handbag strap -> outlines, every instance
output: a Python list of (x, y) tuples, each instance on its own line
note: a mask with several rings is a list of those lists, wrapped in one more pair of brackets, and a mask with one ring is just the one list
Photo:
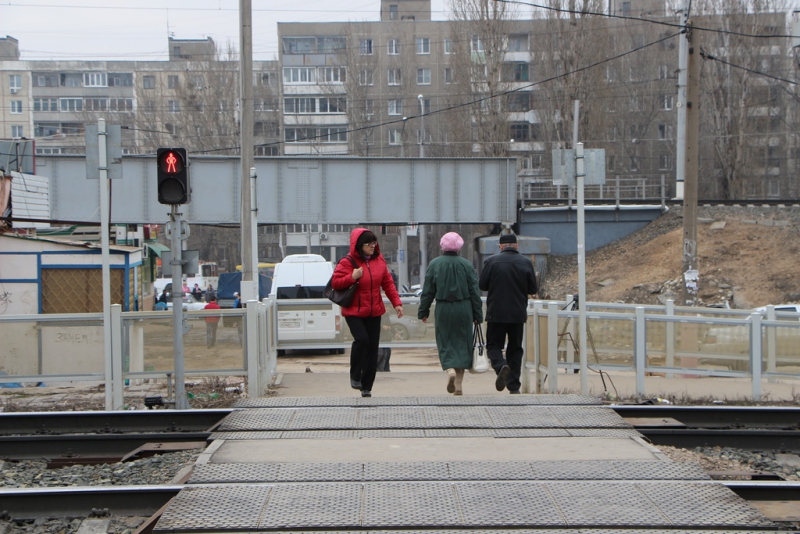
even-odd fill
[(474, 325), (473, 342), (473, 348), (479, 345), (485, 345), (484, 339), (482, 331), (482, 328), (480, 324)]

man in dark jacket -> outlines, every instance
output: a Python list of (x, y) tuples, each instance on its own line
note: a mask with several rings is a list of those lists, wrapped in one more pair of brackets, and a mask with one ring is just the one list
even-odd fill
[[(527, 313), (528, 296), (536, 294), (538, 289), (532, 262), (527, 258), (519, 254), (516, 236), (512, 234), (502, 234), (499, 239), (500, 253), (490, 257), (485, 261), (479, 280), (479, 289), (488, 292), (486, 317), (487, 325), (486, 336), (487, 352), (497, 376), (495, 384), (498, 392), (507, 387), (510, 393), (519, 394), (522, 356), (524, 352), (522, 342)], [(504, 359), (503, 349), (507, 335), (508, 341)]]

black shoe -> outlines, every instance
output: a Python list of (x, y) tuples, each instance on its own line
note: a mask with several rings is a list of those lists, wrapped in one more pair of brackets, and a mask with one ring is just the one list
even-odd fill
[(510, 369), (508, 365), (504, 365), (499, 372), (496, 379), (495, 385), (497, 391), (502, 391), (505, 389), (510, 373)]
[(367, 390), (362, 390), (361, 392), (361, 396), (364, 397), (371, 397), (371, 391)]
[(518, 390), (509, 390), (509, 393), (512, 394), (520, 394), (520, 391)]
[(352, 379), (351, 380), (351, 387), (352, 389), (361, 390), (362, 386), (360, 381), (356, 381)]

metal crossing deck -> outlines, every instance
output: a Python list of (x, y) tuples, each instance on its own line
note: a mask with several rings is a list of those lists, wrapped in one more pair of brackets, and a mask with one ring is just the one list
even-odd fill
[[(218, 440), (194, 471), (187, 487), (168, 505), (154, 532), (347, 532), (465, 534), (590, 532), (596, 534), (616, 532), (656, 534), (660, 532), (752, 532), (775, 530), (777, 526), (726, 487), (711, 480), (698, 465), (669, 462), (653, 448), (646, 445), (637, 432), (609, 407), (598, 406), (598, 400), (586, 396), (529, 395), (509, 397), (322, 398), (245, 399), (220, 425), (213, 437)], [(546, 447), (556, 450), (558, 461), (537, 461)], [(390, 454), (390, 450), (412, 451), (404, 456)], [(370, 456), (361, 456), (364, 446), (372, 447)], [(603, 460), (592, 459), (603, 450)], [(389, 461), (403, 457), (414, 461)], [(264, 445), (245, 440), (263, 440)], [(584, 459), (572, 458), (582, 452)]]

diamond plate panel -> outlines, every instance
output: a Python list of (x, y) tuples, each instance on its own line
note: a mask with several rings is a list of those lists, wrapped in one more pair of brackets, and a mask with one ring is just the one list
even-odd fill
[(272, 463), (266, 464), (225, 463), (221, 464), (207, 464), (195, 466), (188, 484), (229, 483), (255, 483), (274, 482), (279, 471), (279, 464)]
[(428, 407), (422, 408), (425, 420), (428, 426), (439, 428), (486, 428), (492, 426), (492, 421), (483, 407), (469, 407), (461, 406), (459, 407)]
[(457, 397), (447, 396), (407, 397), (373, 397), (369, 398), (353, 397), (272, 397), (239, 399), (233, 406), (239, 408), (302, 407), (373, 406), (449, 406), (530, 405), (601, 405), (601, 399), (586, 395), (569, 394), (565, 395), (545, 394), (536, 395), (504, 396), (483, 396), (479, 397), (469, 396)]
[(632, 425), (627, 422), (612, 409), (605, 407), (577, 407), (553, 406), (548, 408), (551, 412), (560, 422), (559, 426), (570, 428), (578, 428), (583, 427), (590, 428), (607, 427), (632, 428)]
[(451, 480), (531, 480), (533, 477), (533, 471), (530, 466), (530, 462), (448, 462)]
[(528, 429), (524, 428), (517, 429), (511, 428), (504, 429), (500, 428), (493, 431), (494, 436), (500, 438), (517, 438), (540, 437), (569, 437), (570, 433), (566, 429), (554, 428), (532, 428)]
[(643, 437), (640, 433), (633, 428), (627, 429), (603, 428), (599, 429), (585, 428), (583, 429), (565, 429), (569, 436), (576, 437), (603, 437), (626, 438), (630, 438)]
[(436, 438), (461, 437), (494, 437), (495, 433), (493, 429), (425, 429), (424, 432), (425, 437)]
[(252, 530), (258, 527), (260, 513), (271, 492), (272, 486), (239, 486), (235, 487), (191, 488), (182, 489), (170, 503), (156, 525), (154, 531), (196, 530), (207, 529), (210, 524), (220, 530), (246, 529)]
[(324, 430), (355, 429), (357, 426), (357, 411), (352, 409), (344, 408), (320, 408), (316, 409), (300, 409), (296, 410), (295, 415), (287, 427), (287, 430)]
[(567, 526), (547, 491), (539, 484), (507, 482), (509, 483), (459, 483), (455, 485), (464, 518), (465, 525), (474, 527), (487, 526)]
[(361, 525), (362, 484), (299, 484), (295, 485), (276, 485), (263, 512), (258, 527), (262, 529), (275, 529), (279, 528), (292, 529), (304, 528), (305, 529), (342, 527), (357, 528)]
[(383, 527), (424, 526), (432, 527), (443, 526), (454, 526), (462, 524), (455, 493), (450, 483), (413, 484), (395, 483), (374, 484), (366, 483), (363, 520), (364, 527)]
[(421, 409), (414, 407), (379, 407), (371, 410), (358, 410), (358, 428), (365, 429), (408, 428), (424, 428), (427, 426)]
[(356, 436), (360, 438), (419, 438), (426, 437), (426, 431), (423, 429), (376, 429), (374, 430), (360, 430), (356, 431)]
[(211, 434), (211, 440), (253, 440), (274, 439), (278, 439), (282, 437), (283, 432), (279, 431), (273, 432), (215, 432)]
[(362, 463), (282, 463), (277, 474), (277, 481), (282, 482), (306, 482), (329, 481), (362, 481), (364, 470)]
[(661, 461), (611, 461), (571, 460), (569, 461), (544, 461), (530, 462), (529, 465), (532, 470), (531, 480), (710, 480), (709, 476), (696, 464)]
[(308, 431), (287, 431), (281, 433), (281, 439), (351, 439), (357, 437), (356, 431), (352, 430), (310, 430)]
[(247, 410), (235, 411), (224, 418), (217, 430), (222, 431), (263, 430), (275, 430), (287, 428), (296, 412), (294, 409), (284, 410), (262, 409), (249, 409)]
[(447, 462), (383, 462), (379, 463), (364, 463), (364, 479), (370, 481), (412, 480), (435, 481), (443, 481), (449, 479), (449, 472)]
[(669, 483), (660, 484), (649, 483), (645, 484), (637, 484), (638, 488), (647, 495), (670, 521), (676, 526), (685, 526), (696, 527), (701, 526), (728, 527), (759, 527), (774, 528), (776, 525), (735, 493), (721, 484), (711, 484), (691, 483), (687, 484)]
[(576, 527), (587, 526), (671, 526), (670, 521), (654, 504), (648, 497), (633, 484), (587, 482), (546, 483), (545, 487), (549, 491), (568, 524)]
[(543, 406), (499, 406), (497, 407), (487, 407), (486, 410), (492, 421), (495, 428), (558, 428), (564, 426), (560, 420), (551, 412), (551, 408)]

